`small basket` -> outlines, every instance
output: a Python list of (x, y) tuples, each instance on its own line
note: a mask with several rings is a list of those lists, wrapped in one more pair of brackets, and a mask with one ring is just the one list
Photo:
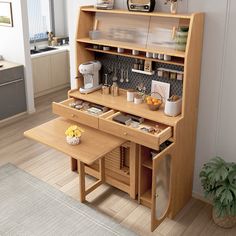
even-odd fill
[(160, 104), (156, 105), (151, 104), (147, 104), (148, 106), (151, 111), (155, 111), (159, 110), (159, 109), (162, 104), (161, 102)]
[[(159, 99), (159, 100), (162, 102), (157, 105), (151, 104), (147, 104), (149, 109), (152, 111), (156, 111), (159, 110), (159, 109), (163, 103), (163, 99), (161, 95), (159, 93), (156, 92), (152, 93), (148, 96), (152, 96), (151, 97)], [(156, 97), (153, 97), (154, 96)]]

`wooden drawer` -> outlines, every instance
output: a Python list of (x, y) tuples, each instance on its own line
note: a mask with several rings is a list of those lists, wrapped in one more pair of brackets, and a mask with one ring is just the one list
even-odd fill
[[(99, 116), (93, 115), (88, 113), (88, 112), (75, 109), (70, 107), (69, 104), (75, 102), (75, 99), (71, 98), (60, 103), (53, 103), (53, 113), (59, 115), (63, 117), (77, 122), (97, 129), (99, 128)], [(106, 114), (105, 112), (103, 115)]]
[(18, 66), (13, 68), (7, 69), (0, 71), (0, 77), (1, 79), (0, 84), (2, 84), (10, 82), (21, 79), (24, 79), (24, 67), (22, 66)]
[(137, 128), (133, 128), (130, 126), (123, 125), (113, 121), (112, 118), (117, 115), (121, 113), (120, 112), (110, 111), (110, 112), (101, 116), (99, 120), (99, 129), (102, 131), (112, 134), (142, 145), (157, 150), (159, 150), (159, 146), (167, 140), (172, 137), (172, 128), (168, 126), (156, 123), (151, 121), (145, 120), (143, 124), (145, 125), (152, 126), (158, 125), (161, 130), (158, 134), (153, 134), (147, 133)]

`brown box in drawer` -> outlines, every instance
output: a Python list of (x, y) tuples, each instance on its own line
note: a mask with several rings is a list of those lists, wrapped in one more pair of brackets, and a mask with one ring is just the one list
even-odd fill
[(112, 118), (117, 115), (120, 114), (119, 112), (115, 113), (114, 111), (113, 115), (108, 116), (108, 117), (104, 116), (99, 119), (99, 129), (102, 131), (115, 135), (134, 142), (148, 147), (153, 149), (158, 150), (160, 145), (167, 140), (172, 137), (172, 128), (167, 126), (161, 125), (160, 126), (161, 132), (157, 134), (152, 134), (144, 132), (138, 129), (123, 125), (113, 121)]

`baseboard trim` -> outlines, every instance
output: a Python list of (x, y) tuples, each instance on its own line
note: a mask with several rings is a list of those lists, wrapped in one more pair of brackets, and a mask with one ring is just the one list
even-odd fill
[(212, 205), (212, 202), (208, 199), (206, 198), (201, 194), (194, 192), (192, 192), (192, 197), (196, 199), (201, 200), (201, 201)]
[(70, 88), (70, 84), (69, 83), (67, 84), (63, 84), (65, 85), (58, 86), (54, 88), (50, 89), (40, 92), (34, 94), (34, 98), (36, 98), (47, 95), (51, 93), (56, 92), (63, 89), (68, 88), (68, 89)]

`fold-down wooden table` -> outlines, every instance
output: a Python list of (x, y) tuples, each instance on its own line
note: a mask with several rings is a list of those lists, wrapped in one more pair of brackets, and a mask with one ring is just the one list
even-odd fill
[[(75, 122), (61, 118), (57, 118), (25, 132), (24, 135), (29, 138), (49, 146), (64, 153), (72, 158), (72, 168), (74, 171), (77, 170), (77, 166), (79, 167), (80, 181), (80, 201), (84, 202), (87, 195), (97, 188), (99, 186), (105, 182), (105, 166), (104, 157), (105, 155), (121, 145), (126, 142), (126, 140), (107, 134), (96, 129), (91, 128), (87, 126), (79, 124)], [(90, 165), (92, 164), (99, 159), (100, 171), (100, 177), (98, 181), (87, 190), (85, 188), (85, 164)], [(67, 128), (72, 125), (79, 125), (85, 131), (82, 136), (80, 144), (76, 146), (72, 146), (66, 143), (65, 136), (65, 132)]]

